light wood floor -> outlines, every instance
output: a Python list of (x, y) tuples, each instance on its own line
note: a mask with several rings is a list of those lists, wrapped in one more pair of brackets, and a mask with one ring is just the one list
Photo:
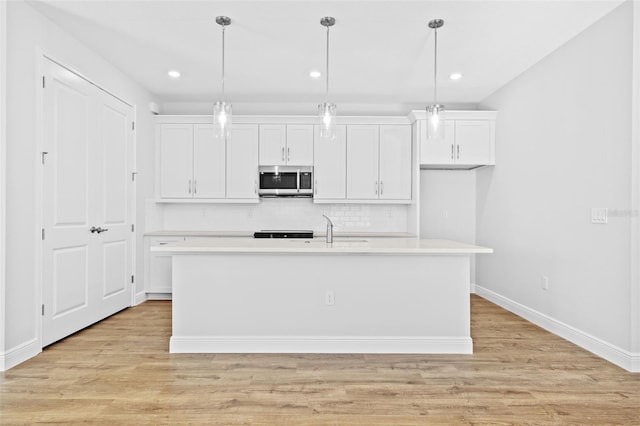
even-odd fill
[(168, 354), (168, 339), (170, 335), (170, 302), (154, 301), (127, 310), (47, 348), (42, 354), (0, 375), (0, 424), (117, 424), (299, 425), (534, 424), (611, 424), (640, 425), (640, 374), (629, 373), (561, 339), (474, 295), (472, 301), (472, 332), (475, 350), (473, 355), (254, 355)]

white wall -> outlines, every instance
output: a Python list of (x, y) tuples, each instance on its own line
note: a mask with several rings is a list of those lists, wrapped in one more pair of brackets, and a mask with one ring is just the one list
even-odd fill
[[(516, 309), (619, 364), (628, 367), (631, 358), (630, 265), (631, 168), (632, 16), (632, 3), (628, 1), (485, 100), (480, 107), (499, 111), (496, 141), (496, 167), (477, 171), (477, 244), (494, 248), (494, 255), (477, 257), (477, 292)], [(591, 224), (591, 207), (608, 207), (610, 211), (609, 223), (604, 225)], [(549, 291), (541, 289), (541, 275), (549, 276)]]
[[(476, 244), (476, 170), (420, 170), (420, 238), (435, 239), (446, 239), (459, 241), (472, 244)], [(473, 285), (476, 281), (475, 272), (475, 255), (471, 255), (470, 281)]]
[[(78, 71), (96, 83), (136, 106), (138, 172), (137, 199), (140, 206), (153, 192), (153, 126), (147, 106), (151, 96), (118, 70), (23, 1), (12, 1), (7, 3), (7, 144), (6, 235), (6, 310), (3, 318), (5, 329), (5, 346), (1, 348), (7, 368), (38, 351), (38, 332), (40, 319), (38, 306), (39, 294), (40, 245), (39, 240), (41, 201), (39, 196), (40, 180), (39, 160), (40, 143), (37, 132), (37, 104), (40, 94), (39, 58), (37, 54), (39, 49)], [(144, 227), (144, 210), (139, 208), (138, 213), (137, 275), (142, 278), (143, 254), (142, 231)]]

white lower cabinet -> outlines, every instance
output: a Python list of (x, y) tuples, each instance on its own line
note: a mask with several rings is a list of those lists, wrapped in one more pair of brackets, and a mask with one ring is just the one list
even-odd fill
[(146, 256), (145, 273), (145, 292), (152, 298), (164, 298), (172, 292), (171, 275), (172, 277), (171, 260), (171, 256), (164, 253), (151, 251), (151, 248), (164, 245), (173, 242), (185, 241), (185, 237), (145, 237), (145, 244), (146, 248), (145, 252)]

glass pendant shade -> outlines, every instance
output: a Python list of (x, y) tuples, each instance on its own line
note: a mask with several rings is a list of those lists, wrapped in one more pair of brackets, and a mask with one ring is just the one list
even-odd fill
[(320, 137), (327, 140), (334, 140), (336, 137), (336, 104), (326, 102), (318, 105), (318, 111), (320, 119)]
[(214, 104), (213, 111), (213, 115), (215, 134), (216, 138), (227, 138), (230, 136), (230, 132), (232, 121), (232, 105), (227, 102), (219, 101)]
[(428, 135), (429, 138), (442, 139), (445, 137), (444, 109), (443, 105), (436, 104), (434, 105), (429, 105), (426, 109), (427, 113)]

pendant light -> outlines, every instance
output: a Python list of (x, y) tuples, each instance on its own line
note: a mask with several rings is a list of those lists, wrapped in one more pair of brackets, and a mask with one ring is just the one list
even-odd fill
[(431, 138), (444, 138), (444, 122), (443, 117), (444, 109), (444, 105), (438, 104), (437, 99), (437, 30), (444, 25), (444, 21), (441, 19), (433, 19), (428, 24), (429, 28), (434, 29), (434, 89), (433, 104), (426, 107), (428, 124), (429, 136)]
[(320, 22), (322, 26), (326, 27), (326, 83), (325, 102), (318, 105), (318, 111), (320, 119), (320, 137), (325, 139), (332, 140), (336, 138), (336, 105), (329, 102), (328, 98), (329, 92), (329, 33), (330, 29), (335, 23), (335, 19), (332, 17), (323, 17)]
[(216, 16), (216, 23), (222, 27), (222, 71), (221, 75), (222, 93), (222, 100), (215, 103), (213, 107), (213, 118), (216, 137), (224, 138), (226, 139), (229, 137), (232, 120), (232, 105), (226, 101), (225, 94), (225, 27), (231, 24), (231, 19), (226, 16)]

